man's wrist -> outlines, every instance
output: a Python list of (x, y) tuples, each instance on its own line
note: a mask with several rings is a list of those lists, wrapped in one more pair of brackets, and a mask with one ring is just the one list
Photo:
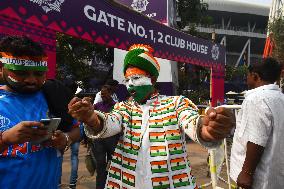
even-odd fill
[(94, 127), (93, 128), (100, 124), (100, 121), (98, 117), (94, 112), (89, 118), (90, 119), (87, 119), (84, 123), (90, 127)]
[(248, 175), (253, 176), (254, 172), (249, 170), (243, 169), (242, 172), (246, 173)]

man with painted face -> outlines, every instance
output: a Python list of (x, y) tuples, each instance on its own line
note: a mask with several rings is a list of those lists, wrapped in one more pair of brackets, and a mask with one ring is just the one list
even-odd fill
[[(58, 188), (61, 162), (61, 153), (71, 142), (79, 139), (80, 135), (79, 127), (72, 129), (67, 133), (57, 130), (49, 140), (38, 144), (38, 141), (47, 135), (47, 131), (42, 123), (38, 122), (42, 119), (50, 118), (52, 116), (46, 98), (41, 90), (46, 80), (47, 62), (47, 57), (41, 46), (27, 37), (9, 36), (0, 40), (0, 61), (3, 65), (0, 72), (3, 78), (5, 84), (0, 87), (0, 183), (0, 188), (11, 189), (40, 189), (53, 189)], [(74, 119), (74, 125), (70, 125), (70, 128), (78, 123)]]
[(165, 96), (158, 93), (154, 86), (159, 74), (160, 67), (157, 61), (152, 55), (153, 49), (146, 45), (133, 45), (129, 50), (125, 57), (123, 70), (128, 91), (132, 96), (134, 100), (117, 103), (111, 113), (105, 114), (93, 110), (90, 102), (86, 99), (80, 99), (76, 98), (72, 99), (68, 106), (70, 114), (74, 117), (84, 122), (86, 135), (91, 138), (103, 138), (122, 133), (112, 159), (105, 188), (131, 188), (135, 189), (168, 188), (177, 188), (190, 189), (197, 188), (195, 180), (191, 173), (191, 168), (187, 158), (185, 136), (185, 134), (189, 135), (192, 139), (206, 147), (213, 147), (220, 144), (220, 140), (227, 136), (234, 125), (234, 118), (232, 112), (223, 108), (214, 109), (210, 109), (204, 117), (198, 115), (197, 107), (188, 99), (182, 96)]

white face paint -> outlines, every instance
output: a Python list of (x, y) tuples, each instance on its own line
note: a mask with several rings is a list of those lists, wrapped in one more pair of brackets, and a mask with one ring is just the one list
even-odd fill
[(127, 88), (127, 89), (131, 86), (139, 86), (148, 85), (152, 85), (151, 78), (144, 75), (140, 75), (139, 74), (135, 75), (132, 75), (126, 78), (125, 79), (125, 84)]

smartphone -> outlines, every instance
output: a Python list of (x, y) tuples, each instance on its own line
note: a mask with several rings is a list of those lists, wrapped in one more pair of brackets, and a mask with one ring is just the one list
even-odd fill
[(41, 119), (40, 122), (44, 124), (44, 129), (47, 129), (48, 135), (44, 137), (39, 140), (31, 142), (34, 144), (38, 144), (43, 142), (51, 138), (52, 135), (55, 130), (56, 132), (56, 130), (58, 126), (61, 121), (61, 118), (52, 118), (48, 119)]
[(52, 119), (42, 119), (39, 121), (45, 125), (43, 126), (46, 126), (50, 124), (51, 120)]

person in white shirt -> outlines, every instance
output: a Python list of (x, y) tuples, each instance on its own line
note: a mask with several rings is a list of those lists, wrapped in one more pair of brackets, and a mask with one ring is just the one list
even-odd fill
[(204, 117), (199, 116), (197, 107), (187, 98), (180, 96), (167, 96), (159, 94), (157, 90), (154, 86), (160, 71), (160, 66), (156, 59), (152, 55), (153, 50), (150, 46), (138, 44), (130, 47), (129, 51), (125, 56), (123, 69), (127, 88), (132, 97), (127, 100), (116, 104), (111, 112), (104, 114), (94, 110), (88, 99), (84, 99), (74, 98), (69, 104), (69, 113), (74, 117), (85, 123), (85, 132), (87, 137), (92, 138), (105, 138), (120, 133), (121, 135), (114, 153), (109, 170), (105, 188), (149, 189), (164, 188), (192, 189), (197, 188), (195, 179), (191, 173), (191, 167), (187, 157), (185, 135), (186, 133), (193, 140), (207, 147), (215, 147), (219, 145), (222, 139), (228, 135), (230, 131), (235, 125), (235, 121), (232, 112), (225, 108), (209, 109)]
[(234, 135), (233, 144), (231, 152), (231, 178), (236, 181), (238, 186), (247, 189), (280, 189), (284, 188), (284, 137), (284, 118), (283, 114), (284, 106), (284, 95), (282, 94), (278, 85), (274, 84), (279, 78), (281, 73), (281, 65), (275, 60), (271, 58), (261, 60), (263, 61), (248, 68), (247, 79), (247, 84), (250, 90), (245, 95), (245, 99), (242, 104), (242, 108), (237, 116), (236, 123), (236, 129)]
[[(104, 86), (104, 87), (108, 87), (110, 90), (112, 94), (111, 95), (112, 99), (116, 102), (120, 101), (119, 100), (116, 94), (115, 93), (116, 89), (117, 90), (119, 82), (116, 80), (111, 79), (107, 80)], [(103, 101), (101, 95), (101, 91), (100, 91), (96, 94), (93, 104), (98, 104), (96, 103), (101, 102)]]

